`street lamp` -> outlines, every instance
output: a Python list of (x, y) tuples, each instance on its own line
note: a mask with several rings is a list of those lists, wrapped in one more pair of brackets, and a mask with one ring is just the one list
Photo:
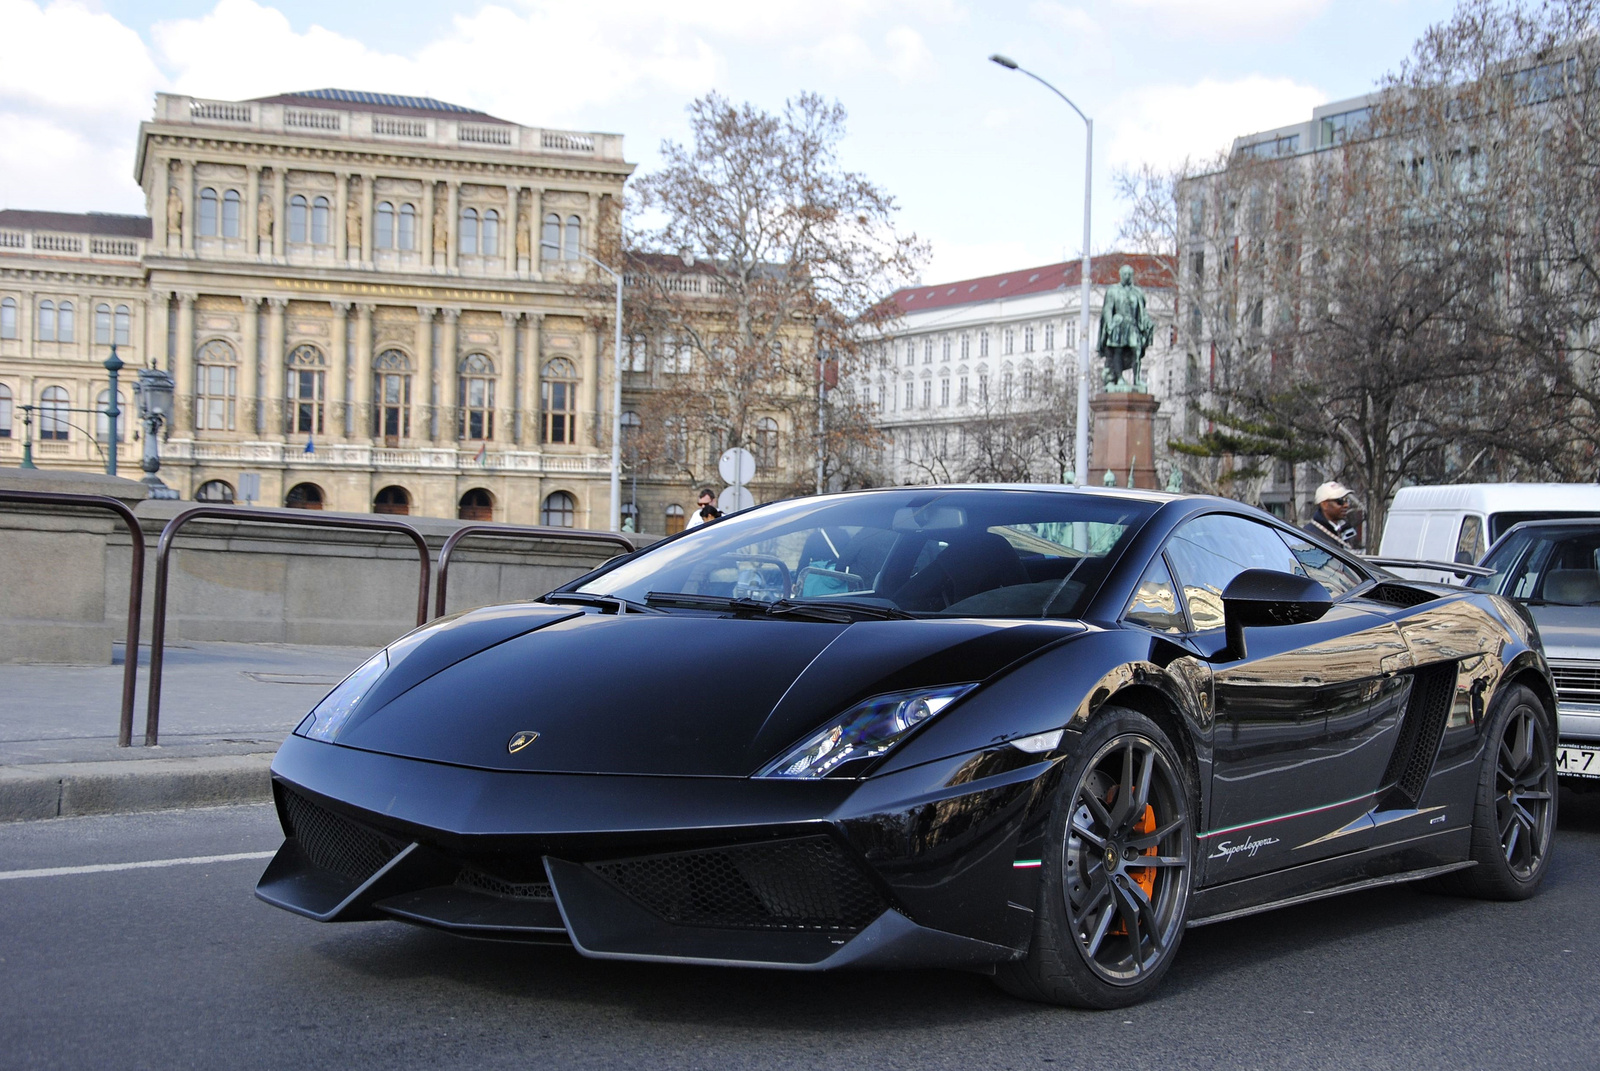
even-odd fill
[(119, 373), (125, 365), (117, 355), (116, 348), (113, 343), (110, 354), (103, 364), (108, 374), (109, 384), (108, 405), (104, 412), (107, 419), (109, 446), (107, 458), (107, 471), (110, 476), (117, 476), (119, 433), (119, 418), (122, 411), (119, 406)]
[(624, 276), (590, 255), (580, 251), (579, 255), (594, 264), (613, 278), (615, 285), (615, 318), (612, 441), (610, 488), (611, 492), (610, 531), (621, 532), (621, 488), (620, 481), (621, 457), (622, 308)]
[(1083, 236), (1079, 328), (1079, 360), (1074, 484), (1082, 486), (1089, 469), (1088, 444), (1089, 409), (1088, 404), (1091, 374), (1089, 333), (1091, 278), (1091, 206), (1093, 122), (1063, 93), (1043, 78), (1023, 68), (1006, 56), (995, 54), (989, 57), (991, 61), (1009, 70), (1017, 71), (1037, 81), (1066, 102), (1086, 124), (1086, 144)]
[(159, 450), (157, 436), (164, 427), (169, 429), (173, 421), (174, 409), (175, 381), (169, 372), (155, 368), (142, 368), (135, 386), (140, 416), (145, 428), (143, 455), (141, 466), (146, 475), (142, 481), (149, 487), (149, 497), (153, 499), (178, 499), (178, 492), (167, 486), (157, 474), (160, 468)]

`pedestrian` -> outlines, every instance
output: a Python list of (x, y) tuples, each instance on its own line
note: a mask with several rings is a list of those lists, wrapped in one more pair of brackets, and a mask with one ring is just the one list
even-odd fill
[(700, 490), (697, 497), (697, 506), (687, 523), (686, 527), (691, 528), (705, 522), (708, 518), (704, 516), (704, 512), (708, 507), (713, 509), (716, 498), (715, 492), (711, 488), (707, 487)]
[(1338, 481), (1328, 481), (1318, 486), (1314, 498), (1314, 510), (1311, 520), (1302, 527), (1304, 531), (1333, 544), (1348, 549), (1357, 549), (1354, 544), (1357, 530), (1345, 521), (1352, 507), (1352, 492)]
[(713, 505), (708, 504), (701, 509), (697, 516), (700, 523), (708, 523), (717, 519), (723, 516), (723, 512)]

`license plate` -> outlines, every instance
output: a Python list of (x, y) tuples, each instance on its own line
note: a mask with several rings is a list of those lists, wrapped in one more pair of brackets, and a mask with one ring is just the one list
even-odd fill
[(1556, 761), (1558, 775), (1600, 778), (1600, 747), (1585, 746), (1563, 743), (1558, 745)]

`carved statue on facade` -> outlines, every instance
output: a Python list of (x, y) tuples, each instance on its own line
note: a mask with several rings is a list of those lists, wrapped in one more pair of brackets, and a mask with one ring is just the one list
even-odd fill
[(448, 220), (446, 199), (442, 193), (436, 193), (433, 221), (433, 252), (442, 254), (448, 252)]
[(516, 218), (516, 233), (515, 244), (516, 254), (519, 259), (529, 259), (531, 255), (531, 212), (525, 203), (519, 211)]
[(173, 186), (169, 186), (166, 205), (167, 219), (167, 233), (169, 237), (179, 237), (182, 232), (183, 206), (183, 199), (177, 188)]
[(258, 201), (257, 212), (257, 229), (259, 239), (270, 242), (273, 236), (274, 219), (272, 201), (270, 195), (264, 193)]
[[(1133, 268), (1124, 264), (1119, 271), (1119, 283), (1107, 288), (1103, 295), (1097, 346), (1097, 351), (1106, 361), (1104, 380), (1106, 390), (1138, 390), (1141, 360), (1154, 335), (1154, 324), (1148, 314), (1145, 294), (1134, 283)], [(1124, 373), (1131, 374), (1131, 382), (1124, 385)]]
[(361, 207), (356, 198), (352, 197), (347, 200), (346, 218), (347, 244), (348, 249), (359, 252), (361, 248), (362, 236), (362, 228)]

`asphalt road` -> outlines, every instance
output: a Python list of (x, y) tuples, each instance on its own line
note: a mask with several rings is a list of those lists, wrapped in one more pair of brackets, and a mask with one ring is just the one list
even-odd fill
[(744, 1068), (1161, 1068), (1596, 1068), (1600, 1058), (1600, 796), (1565, 797), (1557, 855), (1541, 895), (1518, 905), (1439, 898), (1404, 888), (1370, 892), (1192, 931), (1157, 997), (1131, 1011), (1083, 1013), (1014, 1001), (977, 975), (938, 971), (820, 976), (587, 961), (568, 951), (471, 942), (390, 922), (321, 926), (266, 906), (250, 895), (262, 859), (17, 877), (17, 871), (272, 851), (279, 838), (267, 806), (0, 825), (0, 1068), (486, 1068), (513, 1067)]

